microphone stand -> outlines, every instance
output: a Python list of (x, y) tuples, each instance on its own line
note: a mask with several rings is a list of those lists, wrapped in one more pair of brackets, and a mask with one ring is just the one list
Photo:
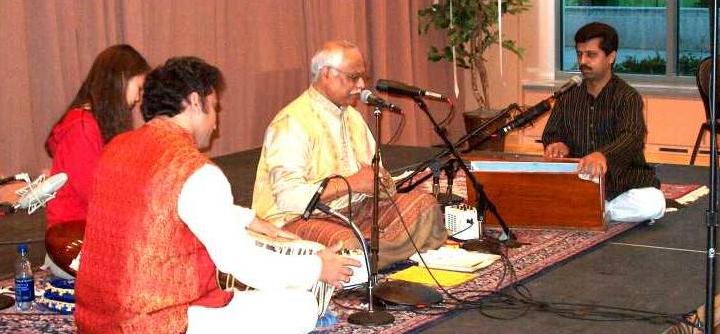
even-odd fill
[(710, 116), (709, 122), (713, 122), (713, 126), (710, 126), (711, 133), (710, 144), (710, 158), (709, 179), (710, 191), (708, 205), (708, 209), (706, 210), (705, 221), (707, 228), (707, 235), (706, 239), (707, 251), (705, 283), (706, 293), (704, 327), (704, 333), (713, 333), (714, 329), (715, 295), (716, 287), (715, 283), (716, 273), (716, 245), (717, 223), (717, 201), (718, 179), (717, 171), (718, 165), (717, 140), (716, 136), (717, 120), (717, 102), (718, 95), (717, 90), (718, 52), (717, 48), (718, 38), (718, 0), (712, 2), (710, 18), (713, 20), (711, 28), (712, 49), (711, 53), (712, 57), (712, 63), (708, 98), (709, 96)]
[[(391, 303), (405, 305), (429, 305), (442, 301), (442, 296), (438, 292), (431, 288), (422, 284), (404, 281), (388, 281), (377, 285), (375, 292), (376, 297), (380, 300)], [(376, 137), (375, 153), (372, 160), (373, 174), (373, 204), (370, 251), (371, 255), (371, 280), (377, 282), (378, 271), (379, 247), (379, 205), (380, 177), (379, 173), (381, 158), (381, 151), (380, 146), (381, 138), (381, 120), (382, 112), (380, 108), (375, 105), (373, 113), (375, 117)]]
[(456, 173), (458, 169), (457, 164), (464, 162), (460, 161), (453, 159), (448, 160), (443, 168), (446, 178), (447, 183), (446, 185), (446, 189), (444, 193), (438, 193), (436, 196), (438, 202), (442, 207), (444, 213), (444, 208), (451, 205), (462, 204), (465, 200), (460, 196), (453, 194), (453, 182)]
[[(484, 215), (486, 211), (490, 211), (497, 219), (502, 229), (502, 234), (497, 240), (484, 237), (481, 230), (479, 239), (466, 242), (462, 247), (469, 250), (498, 254), (500, 253), (499, 246), (499, 241), (505, 241), (508, 245), (518, 246), (513, 242), (517, 239), (498, 212), (495, 206), (485, 194), (482, 184), (478, 181), (465, 163), (453, 144), (448, 138), (437, 122), (432, 116), (423, 100), (417, 97), (412, 98), (420, 108), (427, 116), (432, 123), (434, 131), (442, 140), (453, 157), (460, 162), (458, 165), (466, 174), (476, 192), (476, 200), (477, 218), (479, 222), (484, 220)], [(504, 110), (499, 114), (504, 114)], [(506, 109), (513, 107), (512, 105)], [(491, 122), (485, 123), (490, 124)]]
[[(478, 145), (483, 143), (493, 136), (495, 132), (489, 134), (484, 132), (490, 125), (495, 123), (498, 120), (506, 116), (511, 111), (519, 108), (519, 106), (514, 102), (502, 110), (495, 116), (468, 133), (453, 144), (454, 147), (458, 147), (463, 144), (471, 138), (474, 137), (482, 132), (485, 135), (478, 141)], [(406, 192), (413, 189), (418, 185), (429, 178), (430, 175), (423, 177), (413, 184), (402, 187), (403, 184), (410, 181), (416, 175), (424, 170), (434, 161), (450, 153), (450, 149), (446, 148), (417, 167), (414, 172), (398, 182), (398, 192)]]
[(359, 311), (352, 314), (348, 317), (348, 323), (367, 326), (383, 325), (393, 323), (395, 319), (393, 315), (387, 312), (375, 310), (373, 292), (376, 284), (375, 277), (371, 275), (369, 252), (367, 243), (362, 233), (356, 225), (346, 217), (323, 203), (319, 202), (315, 208), (327, 214), (335, 217), (339, 219), (349, 227), (350, 227), (356, 237), (359, 241), (362, 248), (368, 279), (367, 285), (368, 303), (368, 309), (365, 311)]
[[(494, 253), (498, 254), (499, 250), (497, 241), (503, 241), (506, 247), (515, 248), (521, 245), (497, 211), (494, 205), (483, 191), (482, 186), (477, 180), (460, 157), (455, 147), (460, 145), (482, 131), (484, 135), (479, 141), (478, 146), (494, 136), (503, 136), (512, 130), (521, 126), (537, 117), (551, 108), (552, 101), (569, 89), (567, 88), (556, 92), (549, 98), (542, 101), (522, 114), (516, 119), (509, 122), (489, 134), (483, 131), (512, 110), (520, 108), (516, 103), (511, 104), (495, 116), (466, 135), (453, 145), (447, 137), (444, 131), (432, 117), (423, 101), (417, 97), (413, 98), (432, 122), (436, 133), (444, 142), (447, 148), (423, 164), (407, 177), (398, 183), (401, 184), (412, 179), (418, 173), (426, 168), (430, 162), (450, 153), (460, 162), (459, 166), (466, 174), (476, 192), (476, 206), (479, 222), (483, 221), (485, 210), (489, 210), (497, 219), (502, 229), (502, 233), (497, 240), (485, 238), (481, 230), (479, 240), (469, 241), (462, 246), (466, 249)], [(407, 192), (426, 180), (431, 176), (427, 174), (415, 183), (405, 187), (399, 187), (397, 192)], [(471, 151), (471, 147), (463, 152)], [(572, 80), (577, 84), (577, 80)]]

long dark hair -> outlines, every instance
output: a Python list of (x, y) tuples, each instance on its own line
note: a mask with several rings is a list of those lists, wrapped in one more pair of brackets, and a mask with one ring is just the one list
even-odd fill
[[(69, 106), (68, 110), (88, 105), (100, 128), (104, 143), (109, 141), (118, 134), (128, 130), (132, 127), (132, 120), (130, 108), (127, 104), (126, 91), (129, 80), (135, 76), (149, 72), (151, 68), (139, 52), (129, 45), (119, 44), (107, 48), (98, 55), (75, 97)], [(57, 122), (61, 123), (66, 114)]]

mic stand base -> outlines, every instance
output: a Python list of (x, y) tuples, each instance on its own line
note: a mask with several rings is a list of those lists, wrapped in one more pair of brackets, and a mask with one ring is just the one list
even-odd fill
[(491, 237), (485, 236), (478, 239), (466, 240), (460, 247), (469, 251), (476, 251), (476, 252), (493, 254), (502, 255), (502, 248), (520, 248), (523, 244), (514, 239), (502, 241)]
[(481, 239), (466, 240), (460, 247), (466, 250), (483, 253), (490, 254), (502, 255), (501, 247), (502, 248), (500, 241), (487, 237), (485, 237)]
[(422, 284), (411, 282), (396, 280), (398, 281), (388, 281), (378, 284), (375, 288), (374, 294), (375, 298), (387, 304), (410, 306), (426, 306), (442, 302), (444, 297), (435, 289)]
[(443, 193), (439, 193), (436, 198), (438, 202), (443, 209), (443, 211), (445, 206), (449, 206), (453, 205), (462, 204), (465, 202), (465, 198), (455, 194), (450, 194), (450, 196), (447, 195), (449, 194)]
[(348, 322), (352, 324), (366, 326), (376, 326), (389, 324), (394, 322), (395, 320), (394, 316), (387, 312), (383, 311), (371, 310), (373, 311), (359, 311), (352, 314), (348, 317)]

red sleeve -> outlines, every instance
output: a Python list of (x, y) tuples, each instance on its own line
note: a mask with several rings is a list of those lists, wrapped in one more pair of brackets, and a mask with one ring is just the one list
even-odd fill
[(61, 171), (68, 174), (68, 184), (75, 192), (81, 201), (87, 203), (88, 196), (91, 186), (93, 178), (103, 145), (102, 137), (96, 123), (85, 118), (84, 120), (78, 120), (68, 128), (62, 140), (58, 142), (55, 158), (62, 161)]

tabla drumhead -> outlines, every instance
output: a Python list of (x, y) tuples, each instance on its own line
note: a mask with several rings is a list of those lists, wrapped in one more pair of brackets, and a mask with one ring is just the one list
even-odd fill
[(71, 268), (71, 264), (79, 255), (83, 242), (85, 226), (85, 221), (70, 221), (57, 224), (51, 227), (46, 231), (45, 240), (45, 245), (48, 255), (55, 264), (61, 269), (67, 273), (75, 277), (77, 273), (75, 269)]

